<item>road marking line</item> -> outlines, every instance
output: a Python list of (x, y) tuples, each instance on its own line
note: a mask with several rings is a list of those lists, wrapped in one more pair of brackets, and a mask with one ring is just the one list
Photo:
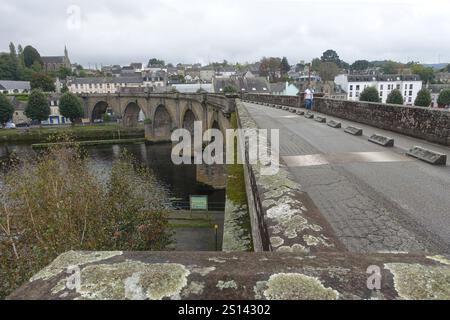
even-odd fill
[(320, 154), (291, 156), (283, 156), (282, 158), (288, 167), (297, 167), (318, 166), (330, 164), (360, 163), (401, 162), (410, 162), (414, 160), (403, 155), (390, 152), (351, 152), (350, 153)]

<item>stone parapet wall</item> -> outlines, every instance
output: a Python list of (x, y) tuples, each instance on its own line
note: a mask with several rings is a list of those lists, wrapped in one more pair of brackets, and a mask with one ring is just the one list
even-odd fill
[[(28, 282), (11, 294), (7, 299), (84, 299), (117, 300), (127, 299), (136, 300), (277, 300), (309, 300), (402, 299), (450, 299), (450, 261), (448, 257), (399, 254), (381, 254), (363, 255), (331, 252), (308, 255), (289, 253), (217, 253), (195, 252), (77, 252), (71, 251), (60, 256), (38, 273)], [(75, 280), (78, 275), (80, 281)]]

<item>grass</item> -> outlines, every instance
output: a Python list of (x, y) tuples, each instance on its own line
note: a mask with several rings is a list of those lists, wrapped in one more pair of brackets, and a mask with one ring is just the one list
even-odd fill
[(117, 124), (99, 124), (97, 125), (89, 125), (85, 126), (81, 125), (60, 127), (40, 127), (24, 129), (0, 129), (0, 142), (47, 142), (50, 137), (57, 134), (69, 134), (76, 140), (82, 141), (105, 140), (140, 138), (144, 138), (145, 132), (143, 127), (127, 128), (121, 126)]

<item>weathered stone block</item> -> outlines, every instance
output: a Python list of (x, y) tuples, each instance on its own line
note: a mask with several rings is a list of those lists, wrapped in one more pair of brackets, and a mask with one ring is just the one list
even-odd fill
[(443, 154), (430, 150), (417, 146), (413, 146), (407, 153), (407, 155), (418, 159), (434, 165), (446, 165), (447, 159), (447, 155)]
[(308, 112), (304, 114), (304, 117), (308, 119), (313, 119), (314, 118), (314, 114), (310, 112)]
[(333, 128), (341, 128), (342, 126), (341, 122), (333, 121), (335, 120), (331, 120), (326, 124), (329, 126)]
[(296, 113), (298, 115), (304, 115), (305, 114), (304, 111), (300, 110), (297, 110)]
[(296, 113), (296, 109), (294, 108), (290, 108), (289, 112), (290, 111), (292, 113)]
[(356, 127), (352, 126), (348, 126), (350, 127), (347, 127), (344, 131), (347, 133), (357, 136), (362, 136), (363, 132), (363, 129)]
[(385, 136), (374, 134), (368, 140), (373, 143), (386, 147), (393, 147), (394, 145), (394, 139)]
[(315, 116), (314, 120), (317, 122), (322, 123), (326, 123), (326, 118), (322, 116)]

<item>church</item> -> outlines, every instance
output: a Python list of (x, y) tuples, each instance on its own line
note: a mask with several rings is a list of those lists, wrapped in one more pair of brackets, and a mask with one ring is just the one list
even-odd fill
[(46, 72), (58, 71), (63, 67), (70, 69), (71, 67), (71, 63), (68, 55), (68, 51), (66, 47), (64, 49), (64, 56), (43, 56), (42, 59), (43, 63), (43, 67)]

